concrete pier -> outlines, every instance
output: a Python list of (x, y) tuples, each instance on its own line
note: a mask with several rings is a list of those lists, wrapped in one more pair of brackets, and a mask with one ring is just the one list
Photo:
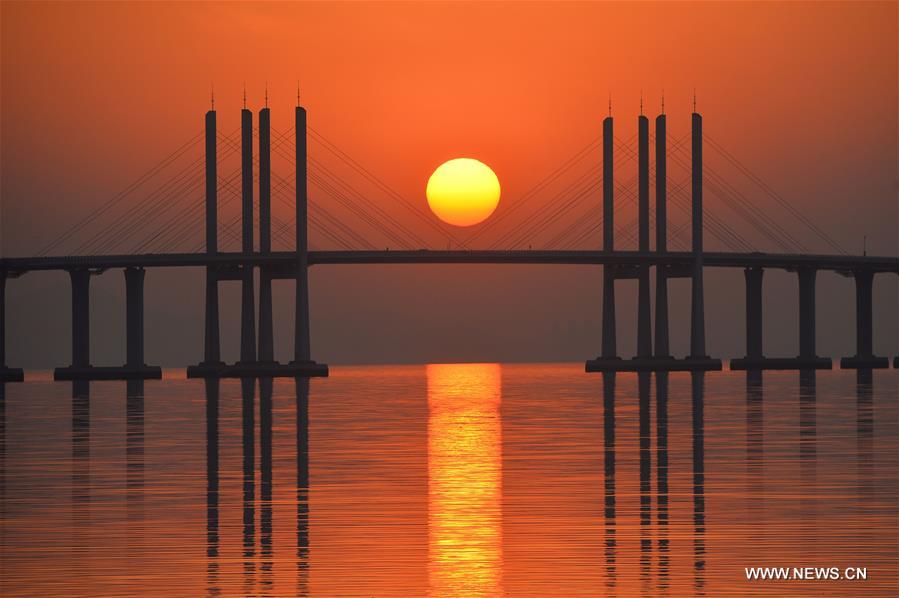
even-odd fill
[(763, 336), (762, 289), (763, 275), (764, 271), (760, 268), (746, 268), (744, 272), (746, 287), (746, 355), (747, 359), (758, 359), (763, 357)]
[(744, 273), (745, 283), (746, 355), (741, 359), (733, 359), (730, 363), (730, 370), (740, 370), (759, 371), (765, 369), (789, 369), (790, 360), (774, 359), (765, 359), (763, 352), (763, 276), (764, 270), (760, 268), (745, 268)]
[(24, 373), (22, 369), (18, 368), (10, 368), (6, 365), (5, 342), (5, 298), (6, 272), (0, 272), (0, 383), (23, 381), (24, 377)]
[(804, 268), (797, 271), (799, 286), (799, 357), (805, 359), (816, 357), (816, 305), (815, 286), (817, 270), (809, 268)]
[(856, 291), (856, 354), (852, 357), (841, 358), (840, 367), (846, 369), (889, 368), (889, 360), (885, 357), (876, 357), (873, 352), (873, 285), (874, 273), (870, 271), (857, 271), (853, 273)]
[(71, 318), (72, 332), (71, 339), (72, 343), (71, 362), (73, 368), (86, 368), (90, 366), (90, 312), (89, 299), (90, 271), (85, 269), (76, 269), (69, 272), (71, 283), (71, 293), (72, 313)]
[(144, 268), (129, 268), (124, 271), (126, 286), (126, 366), (136, 368), (144, 366), (144, 314), (143, 295), (145, 272)]
[(126, 290), (126, 363), (121, 366), (93, 366), (90, 362), (90, 296), (89, 289), (91, 273), (89, 269), (75, 269), (69, 271), (72, 287), (72, 364), (67, 367), (62, 367), (54, 369), (54, 380), (84, 381), (93, 380), (129, 380), (160, 379), (162, 375), (161, 368), (144, 364), (143, 284), (145, 272), (143, 268), (127, 268), (125, 272)]
[(804, 370), (831, 369), (832, 363), (831, 358), (817, 357), (816, 352), (815, 323), (815, 290), (816, 270), (812, 268), (802, 268), (797, 271), (799, 286), (799, 354), (796, 358), (776, 358), (764, 357), (762, 349), (762, 276), (761, 269), (748, 267), (745, 271), (746, 282), (747, 354), (745, 358), (730, 360), (730, 370)]

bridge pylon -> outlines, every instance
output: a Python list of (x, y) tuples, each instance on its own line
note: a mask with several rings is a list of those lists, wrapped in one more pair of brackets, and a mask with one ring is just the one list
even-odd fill
[[(296, 106), (296, 256), (293, 264), (269, 264), (257, 258), (271, 257), (271, 146), (270, 111), (268, 107), (259, 111), (259, 252), (254, 251), (253, 228), (253, 191), (252, 112), (245, 108), (241, 110), (242, 236), (241, 256), (248, 260), (239, 265), (224, 267), (207, 264), (206, 348), (203, 362), (187, 369), (187, 377), (308, 377), (328, 375), (328, 367), (310, 359), (308, 280), (308, 217), (306, 111), (302, 106)], [(274, 328), (272, 304), (272, 282), (276, 279), (293, 279), (296, 285), (295, 359), (286, 365), (274, 360)], [(218, 284), (222, 280), (237, 280), (241, 281), (240, 360), (232, 366), (220, 360), (219, 336)], [(217, 214), (216, 149), (215, 112), (209, 111), (206, 120), (207, 135), (206, 158), (207, 164), (206, 207), (207, 255), (217, 254)], [(256, 324), (254, 279), (256, 264), (259, 268), (259, 291), (258, 336)]]
[[(586, 372), (631, 371), (705, 371), (722, 369), (722, 362), (706, 355), (705, 340), (703, 273), (702, 166), (702, 140), (701, 115), (692, 113), (693, 150), (692, 155), (692, 213), (693, 247), (691, 267), (676, 269), (660, 263), (656, 265), (657, 282), (656, 295), (656, 353), (653, 354), (650, 288), (650, 265), (643, 264), (632, 267), (604, 266), (603, 285), (603, 332), (601, 357), (585, 362)], [(677, 360), (669, 356), (667, 281), (670, 277), (691, 277), (692, 285), (691, 318), (691, 351), (685, 359)], [(615, 338), (614, 281), (621, 278), (636, 278), (638, 282), (637, 354), (633, 359), (623, 360), (616, 355)], [(638, 226), (639, 252), (650, 253), (649, 208), (649, 120), (641, 114), (638, 118)], [(665, 115), (659, 115), (656, 120), (656, 223), (657, 254), (667, 254), (666, 207), (667, 193), (665, 141), (666, 130)], [(603, 124), (603, 176), (604, 252), (614, 253), (613, 232), (613, 142), (612, 117), (606, 117)]]

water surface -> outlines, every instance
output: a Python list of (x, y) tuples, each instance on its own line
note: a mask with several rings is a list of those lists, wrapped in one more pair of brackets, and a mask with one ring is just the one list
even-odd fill
[[(37, 381), (5, 385), (0, 433), (0, 587), (3, 595), (100, 595), (523, 596), (635, 594), (895, 595), (899, 588), (899, 474), (899, 411), (896, 372), (765, 373), (763, 380), (740, 373), (600, 376), (583, 374), (582, 365), (467, 365), (333, 367), (330, 379), (209, 382), (173, 379), (143, 383), (95, 382), (88, 385)], [(744, 566), (867, 567), (867, 581), (746, 581)]]

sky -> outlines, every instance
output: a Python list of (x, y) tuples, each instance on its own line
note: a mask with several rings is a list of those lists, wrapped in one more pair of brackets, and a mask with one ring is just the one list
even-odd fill
[[(493, 167), (503, 188), (495, 219), (512, 210), (538, 219), (555, 212), (561, 187), (601, 164), (601, 151), (594, 145), (556, 187), (521, 205), (529, 190), (597, 138), (610, 101), (618, 138), (626, 142), (634, 135), (642, 93), (644, 113), (656, 116), (664, 93), (670, 143), (687, 135), (694, 93), (706, 133), (845, 250), (883, 255), (898, 255), (897, 3), (439, 3), (2, 3), (0, 9), (0, 256), (34, 255), (201, 130), (213, 86), (220, 130), (231, 134), (238, 126), (244, 88), (251, 111), (262, 108), (266, 88), (275, 131), (290, 131), (298, 84), (311, 126), (419, 210), (417, 217), (391, 195), (378, 192), (313, 141), (309, 152), (435, 249), (478, 232), (441, 225), (427, 210), (424, 186), (435, 167), (451, 157), (474, 157)], [(528, 360), (557, 361), (596, 357), (600, 349), (601, 273), (599, 267), (497, 266), (316, 266), (311, 273), (313, 358), (332, 363)], [(69, 288), (64, 273), (32, 273), (7, 283), (7, 361), (23, 367), (51, 367), (69, 362)], [(199, 271), (150, 271), (146, 280), (147, 361), (168, 366), (195, 363), (202, 355), (202, 279)], [(708, 347), (714, 357), (743, 355), (743, 274), (738, 271), (711, 271), (706, 278)], [(854, 353), (854, 290), (851, 279), (825, 272), (818, 276), (818, 352), (833, 357)], [(124, 361), (123, 276), (111, 271), (92, 279), (92, 354), (95, 365)], [(765, 350), (769, 355), (797, 354), (796, 274), (772, 271), (765, 276)], [(811, 252), (834, 250), (768, 195), (731, 168), (706, 144), (707, 166), (740, 189), (742, 201), (774, 219)], [(899, 352), (896, 278), (880, 276), (875, 283), (875, 350), (886, 355)], [(292, 345), (292, 285), (278, 282), (275, 289), (276, 357), (287, 361)], [(671, 289), (672, 351), (682, 356), (688, 345), (689, 288), (678, 280)], [(619, 347), (623, 357), (634, 353), (636, 283), (619, 284)], [(758, 250), (776, 250), (770, 239), (707, 191), (707, 206)], [(225, 284), (222, 321), (224, 358), (237, 357), (239, 289)], [(377, 247), (392, 243), (313, 188), (309, 196)], [(563, 228), (563, 222), (517, 241), (542, 247)], [(589, 219), (602, 200), (594, 192), (568, 217)], [(201, 242), (200, 212), (175, 223), (195, 232), (188, 242)], [(505, 240), (498, 224), (472, 243), (478, 247)], [(637, 165), (625, 160), (615, 176), (631, 188)], [(96, 234), (135, 237), (99, 220)], [(707, 235), (707, 250), (726, 249), (730, 240)], [(312, 246), (331, 248), (334, 242), (313, 230)], [(622, 227), (636, 214), (622, 195)], [(275, 217), (289, 223), (290, 208), (275, 202)], [(583, 248), (601, 244), (599, 231), (580, 240)], [(685, 220), (672, 208), (672, 230)], [(140, 207), (124, 201), (123, 216)]]

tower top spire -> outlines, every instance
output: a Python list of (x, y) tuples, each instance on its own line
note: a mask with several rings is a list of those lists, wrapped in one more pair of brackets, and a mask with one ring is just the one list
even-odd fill
[(244, 81), (243, 92), (243, 109), (247, 109), (247, 102), (246, 85)]
[(639, 103), (640, 111), (640, 116), (643, 116), (643, 93), (641, 88), (640, 95), (640, 99)]
[(661, 99), (661, 114), (663, 115), (665, 114), (664, 95), (664, 89), (662, 90)]
[(211, 104), (211, 110), (214, 111), (215, 109), (215, 105), (214, 86), (214, 82), (211, 86), (210, 98)]
[(297, 107), (301, 106), (300, 105), (300, 84), (298, 79), (297, 84), (297, 93), (296, 97), (297, 103)]
[(609, 92), (608, 103), (608, 116), (611, 117), (612, 115), (612, 105), (611, 92)]
[(264, 102), (265, 108), (268, 108), (268, 93), (267, 82), (265, 83)]
[(693, 112), (696, 113), (696, 90), (694, 87), (693, 94)]

